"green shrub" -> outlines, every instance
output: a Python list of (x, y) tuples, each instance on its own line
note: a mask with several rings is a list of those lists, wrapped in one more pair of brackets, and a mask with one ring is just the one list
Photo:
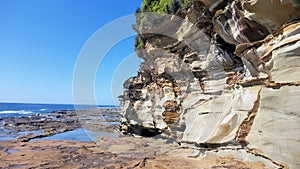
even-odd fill
[(145, 43), (143, 38), (139, 35), (137, 35), (135, 39), (134, 46), (135, 46), (135, 50), (139, 50), (144, 49), (144, 44), (145, 46), (144, 42)]
[(143, 0), (143, 1), (141, 9), (142, 12), (153, 12), (162, 13), (166, 13), (168, 12), (167, 10), (169, 6), (170, 8), (170, 6), (174, 0)]
[(143, 2), (141, 8), (141, 12), (151, 12), (164, 13), (168, 13), (172, 12), (172, 9), (176, 8), (179, 6), (183, 7), (187, 7), (193, 0), (143, 0)]
[(183, 0), (183, 2), (181, 4), (182, 7), (186, 7), (194, 0)]

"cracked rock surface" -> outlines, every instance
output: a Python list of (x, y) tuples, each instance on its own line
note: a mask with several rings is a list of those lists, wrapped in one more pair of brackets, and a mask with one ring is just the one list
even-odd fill
[(300, 101), (300, 22), (299, 1), (261, 0), (223, 0), (219, 1), (195, 0), (186, 7), (180, 6), (175, 13), (171, 13), (163, 17), (144, 14), (142, 18), (148, 22), (137, 22), (138, 38), (143, 39), (144, 43), (137, 51), (138, 56), (143, 59), (137, 77), (130, 78), (124, 84), (124, 93), (121, 97), (122, 111), (121, 130), (125, 133), (147, 136), (160, 135), (164, 138), (173, 140), (185, 147), (200, 149), (206, 156), (217, 157), (228, 155), (246, 161), (262, 162), (266, 166), (273, 168), (300, 168), (300, 148), (300, 111), (299, 107)]

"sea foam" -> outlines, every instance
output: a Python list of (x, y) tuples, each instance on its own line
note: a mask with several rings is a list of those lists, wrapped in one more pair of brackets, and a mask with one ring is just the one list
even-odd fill
[(5, 111), (0, 111), (0, 114), (30, 114), (35, 113), (31, 111), (21, 110), (3, 110)]

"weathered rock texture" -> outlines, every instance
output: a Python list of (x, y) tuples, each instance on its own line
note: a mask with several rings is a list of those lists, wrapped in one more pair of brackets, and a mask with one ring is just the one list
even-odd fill
[(298, 107), (300, 103), (300, 30), (300, 14), (299, 1), (274, 0), (196, 0), (184, 7), (180, 7), (173, 13), (166, 15), (145, 14), (137, 15), (138, 21), (135, 28), (139, 34), (137, 38), (144, 43), (137, 48), (137, 55), (145, 61), (141, 64), (138, 76), (128, 79), (124, 84), (124, 94), (121, 98), (123, 113), (121, 129), (124, 133), (131, 133), (149, 136), (160, 134), (164, 137), (175, 140), (183, 146), (199, 148), (209, 152), (214, 150), (220, 153), (210, 153), (218, 156), (225, 152), (245, 160), (249, 154), (268, 160), (273, 166), (266, 164), (266, 166), (278, 168), (300, 168), (300, 111)]

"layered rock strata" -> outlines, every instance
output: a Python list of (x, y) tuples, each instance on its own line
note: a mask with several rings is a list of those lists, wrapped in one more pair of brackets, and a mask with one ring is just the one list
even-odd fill
[(138, 76), (128, 79), (124, 84), (124, 93), (121, 97), (122, 112), (121, 129), (124, 133), (130, 133), (151, 136), (160, 134), (179, 143), (183, 146), (198, 148), (207, 151), (215, 150), (220, 151), (231, 150), (231, 154), (244, 156), (250, 154), (269, 160), (277, 168), (299, 168), (300, 146), (300, 112), (298, 108), (300, 101), (300, 40), (300, 10), (298, 1), (268, 0), (194, 0), (189, 5), (180, 7), (175, 11), (166, 15), (149, 13), (143, 13), (137, 16), (137, 24), (135, 28), (138, 33), (137, 39), (141, 39), (143, 43), (137, 49), (138, 56), (144, 60), (141, 64)]

